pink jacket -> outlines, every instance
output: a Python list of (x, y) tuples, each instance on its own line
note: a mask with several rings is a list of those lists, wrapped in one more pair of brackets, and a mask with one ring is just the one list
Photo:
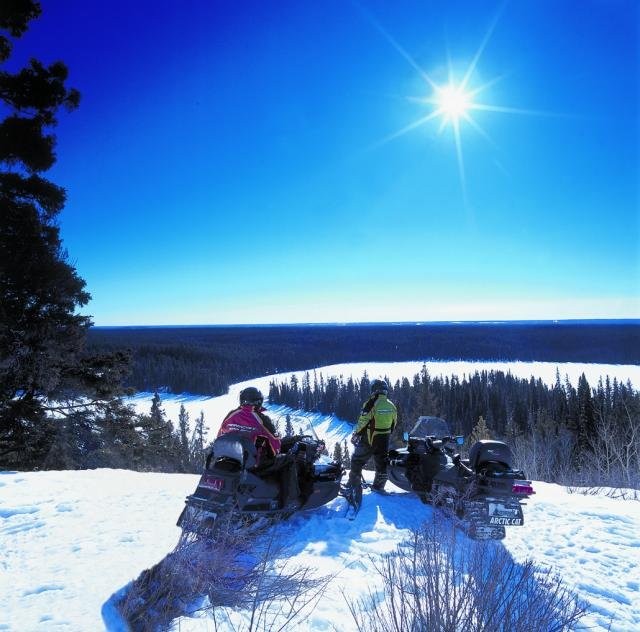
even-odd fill
[[(263, 424), (259, 413), (255, 411), (253, 406), (249, 405), (243, 405), (229, 413), (224, 420), (219, 430), (218, 437), (231, 432), (249, 436), (254, 445), (257, 439), (261, 437), (267, 440), (273, 456), (280, 452), (281, 444), (280, 439), (272, 434)], [(260, 462), (262, 454), (259, 454), (258, 462)]]

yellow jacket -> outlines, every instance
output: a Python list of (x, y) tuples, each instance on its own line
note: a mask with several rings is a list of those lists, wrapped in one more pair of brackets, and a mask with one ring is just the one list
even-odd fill
[(397, 422), (397, 410), (394, 404), (383, 394), (378, 394), (377, 396), (373, 396), (364, 404), (356, 426), (355, 433), (367, 432), (367, 438), (370, 445), (375, 434), (388, 434), (392, 432)]

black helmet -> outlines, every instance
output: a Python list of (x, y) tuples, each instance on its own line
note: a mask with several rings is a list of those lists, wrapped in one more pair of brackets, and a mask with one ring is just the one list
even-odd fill
[(240, 392), (239, 399), (241, 405), (248, 405), (261, 406), (263, 402), (263, 396), (260, 390), (254, 387), (247, 387)]
[(389, 389), (388, 385), (386, 381), (381, 379), (375, 379), (371, 384), (371, 394), (387, 394)]

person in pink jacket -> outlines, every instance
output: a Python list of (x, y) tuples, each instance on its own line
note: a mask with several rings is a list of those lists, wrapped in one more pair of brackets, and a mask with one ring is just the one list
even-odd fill
[(273, 422), (265, 413), (262, 394), (256, 387), (248, 387), (240, 392), (240, 406), (227, 414), (223, 421), (218, 433), (218, 437), (231, 433), (242, 436), (248, 437), (257, 448), (257, 464), (254, 469), (255, 473), (259, 475), (262, 473), (275, 474), (279, 477), (281, 506), (285, 511), (294, 510), (300, 506), (300, 490), (297, 472), (297, 465), (293, 455), (281, 454), (281, 442)]
[(264, 413), (262, 393), (256, 387), (249, 387), (240, 392), (240, 406), (227, 414), (223, 421), (218, 433), (218, 437), (228, 433), (233, 433), (249, 437), (256, 447), (258, 451), (257, 461), (258, 467), (270, 464), (281, 451), (281, 442), (274, 425), (270, 418)]

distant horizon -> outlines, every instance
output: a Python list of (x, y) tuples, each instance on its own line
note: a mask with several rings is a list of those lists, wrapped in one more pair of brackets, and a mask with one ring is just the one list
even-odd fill
[(552, 324), (611, 324), (640, 325), (640, 318), (592, 318), (570, 319), (519, 319), (509, 320), (503, 319), (473, 320), (401, 321), (350, 321), (346, 322), (336, 321), (320, 322), (244, 323), (173, 324), (141, 324), (119, 325), (92, 325), (91, 329), (132, 329), (153, 328), (157, 329), (168, 328), (213, 328), (236, 327), (248, 328), (255, 327), (314, 327), (333, 326), (337, 327), (350, 326), (410, 326), (433, 325), (485, 325)]

